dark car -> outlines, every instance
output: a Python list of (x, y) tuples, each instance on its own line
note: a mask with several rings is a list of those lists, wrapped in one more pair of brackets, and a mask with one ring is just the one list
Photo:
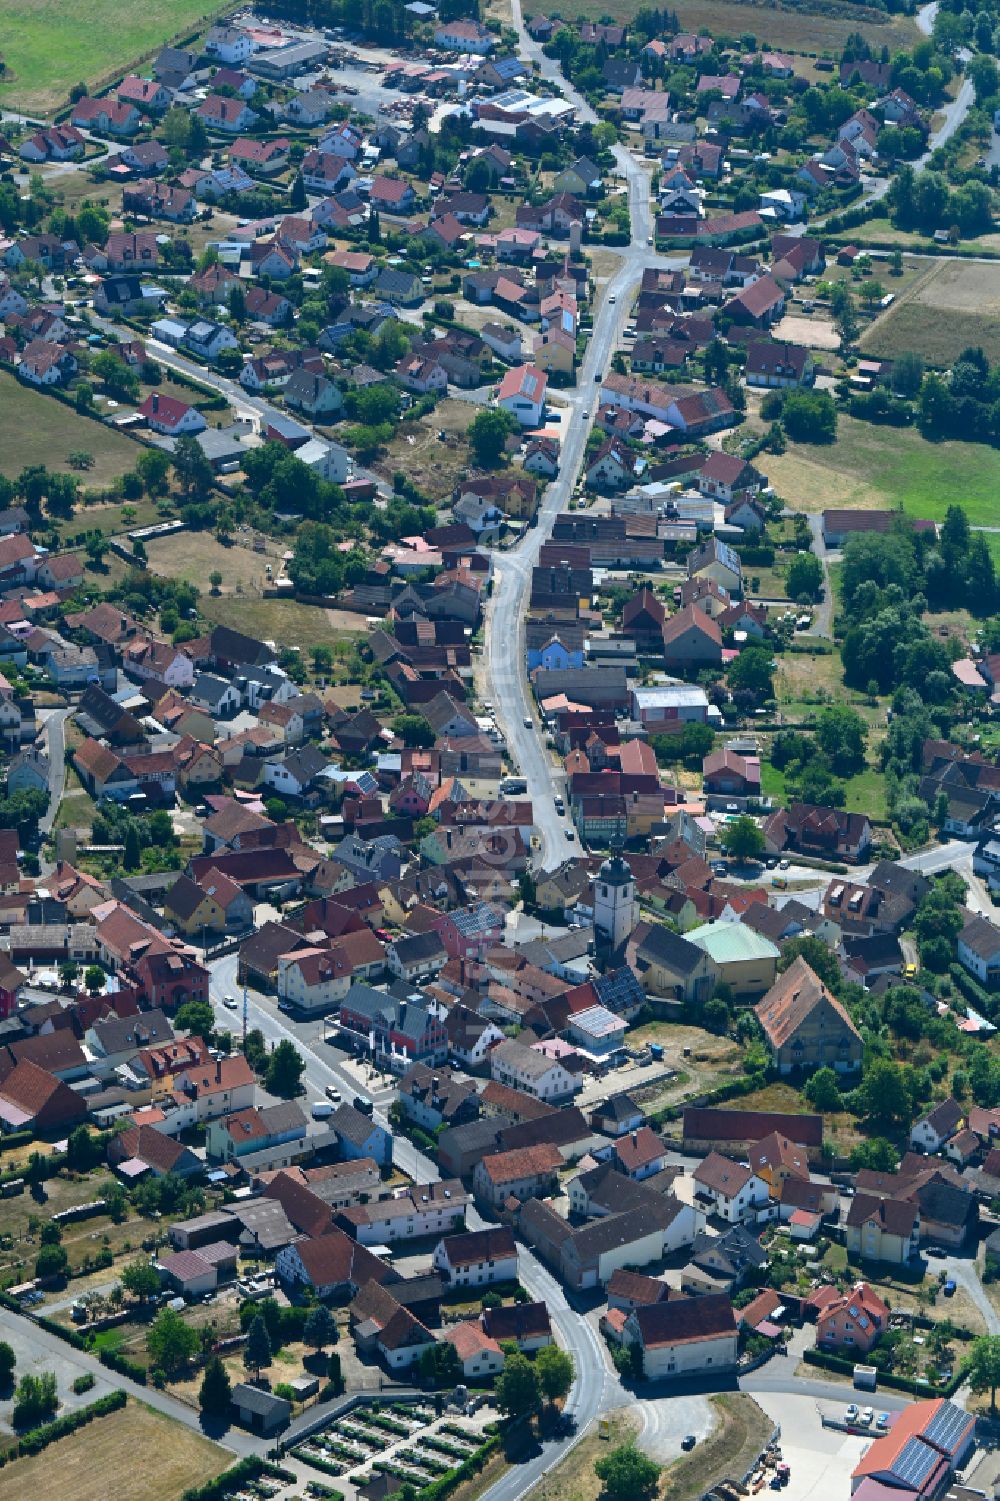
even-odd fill
[(356, 1096), (353, 1101), (354, 1108), (367, 1116), (372, 1116), (374, 1111), (374, 1106), (372, 1101), (363, 1099), (359, 1096)]
[(695, 1446), (697, 1441), (696, 1436), (692, 1434), (687, 1434), (682, 1441), (681, 1446), (684, 1451), (691, 1451)]

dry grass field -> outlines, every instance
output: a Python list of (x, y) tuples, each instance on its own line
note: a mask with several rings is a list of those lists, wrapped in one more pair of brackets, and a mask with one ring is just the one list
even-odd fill
[[(861, 31), (874, 46), (888, 45), (891, 51), (912, 45), (920, 36), (912, 19), (904, 16), (889, 16), (870, 7), (848, 4), (824, 5), (822, 14), (807, 3), (793, 6), (783, 5), (774, 0), (743, 4), (736, 0), (681, 0), (675, 8), (683, 30), (699, 31), (703, 27), (714, 33), (738, 37), (751, 32), (759, 44), (807, 54), (839, 53), (851, 32)], [(639, 8), (638, 0), (580, 0), (571, 13), (590, 17), (610, 16), (630, 20)]]
[(967, 345), (981, 345), (992, 363), (1000, 358), (1000, 265), (953, 260), (938, 262), (864, 332), (861, 343), (864, 352), (891, 359), (906, 351), (918, 351), (929, 365), (948, 368)]
[[(412, 482), (441, 505), (447, 504), (460, 472), (471, 467), (470, 453), (465, 435), (479, 408), (472, 402), (449, 399), (440, 401), (431, 415), (416, 422), (401, 421), (385, 454), (370, 467), (390, 482), (395, 473), (402, 470)], [(437, 435), (442, 431), (447, 435), (443, 441)]]
[(104, 1501), (111, 1495), (118, 1501), (175, 1501), (187, 1487), (204, 1483), (226, 1468), (233, 1457), (211, 1441), (131, 1400), (125, 1409), (96, 1420), (33, 1457), (20, 1459), (0, 1471), (0, 1501), (21, 1501), (30, 1496), (62, 1497), (76, 1501)]
[(263, 554), (241, 545), (223, 546), (209, 531), (199, 532), (184, 532), (147, 542), (146, 548), (150, 571), (169, 578), (186, 580), (208, 595), (210, 575), (215, 571), (222, 574), (222, 589), (225, 596), (232, 596), (238, 583), (243, 589), (262, 589), (266, 581), (265, 568), (269, 561), (275, 572), (279, 548), (272, 542), (268, 553)]

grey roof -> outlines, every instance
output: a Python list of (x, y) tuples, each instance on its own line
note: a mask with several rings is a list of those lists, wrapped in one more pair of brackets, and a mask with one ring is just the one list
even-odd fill
[(287, 1419), (291, 1416), (292, 1404), (283, 1398), (246, 1383), (239, 1383), (232, 1389), (232, 1400), (234, 1405), (241, 1410), (260, 1416), (269, 1418), (281, 1416)]
[(175, 1035), (169, 1020), (162, 1010), (153, 1010), (140, 1015), (121, 1018), (114, 1015), (93, 1024), (93, 1031), (105, 1053), (111, 1055), (131, 1047), (137, 1050), (142, 1047), (161, 1046), (171, 1041)]
[(315, 745), (307, 744), (286, 756), (281, 763), (299, 785), (305, 787), (330, 764)]
[(344, 1137), (355, 1146), (362, 1147), (369, 1141), (373, 1133), (382, 1129), (369, 1117), (363, 1114), (352, 1105), (345, 1102), (339, 1106), (330, 1119), (329, 1124), (339, 1137)]
[(959, 940), (975, 955), (987, 962), (996, 958), (1000, 948), (1000, 930), (986, 918), (977, 914), (969, 919), (958, 935)]
[(693, 973), (706, 958), (704, 951), (662, 924), (654, 924), (638, 946), (639, 956), (661, 963), (677, 973), (685, 975)]
[(228, 680), (218, 677), (213, 674), (198, 672), (194, 676), (191, 692), (208, 704), (210, 710), (216, 708), (226, 697), (234, 691), (234, 684)]
[(446, 953), (438, 930), (432, 929), (427, 931), (396, 939), (392, 946), (395, 953), (401, 963), (406, 964), (434, 957)]

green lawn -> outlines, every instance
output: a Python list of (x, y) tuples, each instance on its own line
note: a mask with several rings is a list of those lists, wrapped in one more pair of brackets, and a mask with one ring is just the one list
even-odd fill
[(943, 521), (948, 505), (957, 501), (963, 505), (972, 525), (998, 525), (997, 496), (1000, 491), (1000, 451), (987, 445), (953, 441), (931, 444), (914, 429), (896, 429), (865, 423), (841, 414), (838, 421), (838, 439), (833, 445), (789, 444), (784, 455), (767, 455), (766, 468), (770, 482), (790, 507), (814, 512), (831, 506), (855, 506), (859, 508), (903, 508), (912, 515)]
[[(89, 452), (95, 460), (93, 467), (78, 474), (83, 488), (98, 489), (133, 467), (141, 449), (132, 440), (96, 421), (80, 415), (72, 408), (23, 384), (7, 372), (0, 372), (0, 473), (14, 479), (25, 466), (43, 464), (53, 471), (69, 472), (68, 455), (76, 450)], [(2, 8), (5, 0), (0, 0), (0, 35), (2, 31)], [(94, 525), (102, 514), (99, 510), (94, 516)]]
[[(863, 771), (845, 780), (845, 809), (849, 812), (866, 813), (877, 821), (887, 820), (884, 779), (881, 773), (873, 767), (867, 767)], [(780, 804), (787, 805), (791, 795), (787, 792), (784, 773), (765, 760), (761, 762), (761, 778), (762, 792)]]
[(50, 112), (66, 101), (69, 89), (80, 80), (92, 85), (127, 69), (130, 63), (162, 47), (170, 38), (195, 30), (200, 22), (209, 20), (223, 7), (211, 5), (210, 0), (147, 0), (141, 5), (118, 5), (109, 0), (74, 0), (69, 7), (56, 0), (0, 0), (0, 37), (7, 71), (0, 89), (0, 103), (9, 108), (18, 108), (40, 113)]

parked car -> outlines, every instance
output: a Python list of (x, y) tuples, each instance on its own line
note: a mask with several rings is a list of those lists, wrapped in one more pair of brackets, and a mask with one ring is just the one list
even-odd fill
[(697, 1441), (696, 1436), (692, 1434), (688, 1434), (683, 1438), (681, 1446), (684, 1451), (691, 1451), (695, 1446)]
[(874, 1420), (874, 1411), (872, 1407), (866, 1406), (862, 1411), (860, 1415), (860, 1423), (865, 1426), (870, 1426)]
[(859, 1417), (859, 1409), (857, 1405), (852, 1403), (846, 1408), (845, 1418), (848, 1423), (853, 1423), (858, 1421)]

